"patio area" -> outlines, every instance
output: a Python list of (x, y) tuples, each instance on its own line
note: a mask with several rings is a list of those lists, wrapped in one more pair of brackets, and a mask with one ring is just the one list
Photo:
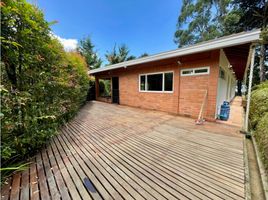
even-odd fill
[(245, 199), (243, 145), (243, 135), (239, 135), (239, 128), (223, 124), (207, 122), (203, 125), (196, 125), (193, 119), (186, 118), (157, 111), (152, 111), (93, 101), (85, 105), (76, 118), (62, 128), (59, 135), (53, 138), (48, 146), (34, 158), (32, 163), (28, 170), (16, 174), (2, 187), (1, 196), (3, 200), (12, 199), (40, 199), (44, 200), (51, 199), (72, 199), (76, 200), (83, 199), (170, 199)]

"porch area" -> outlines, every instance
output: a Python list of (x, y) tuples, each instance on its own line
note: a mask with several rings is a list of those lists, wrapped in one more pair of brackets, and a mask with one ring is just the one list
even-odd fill
[(245, 190), (243, 142), (243, 136), (239, 134), (239, 128), (222, 124), (207, 122), (203, 125), (196, 125), (193, 119), (186, 118), (161, 112), (93, 101), (83, 107), (77, 117), (60, 130), (60, 134), (53, 138), (48, 146), (34, 157), (28, 170), (14, 174), (2, 187), (1, 196), (3, 200), (12, 199), (76, 199), (172, 199), (245, 199)]

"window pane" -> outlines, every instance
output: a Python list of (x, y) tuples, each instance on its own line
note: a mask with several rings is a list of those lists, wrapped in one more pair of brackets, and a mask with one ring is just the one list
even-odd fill
[(172, 91), (173, 89), (173, 73), (165, 73), (165, 80), (164, 78), (165, 82), (165, 91)]
[(193, 74), (193, 70), (183, 70), (182, 73), (184, 75), (188, 75)]
[(195, 72), (196, 74), (201, 73), (207, 73), (208, 71), (208, 69), (206, 68), (202, 69), (196, 69)]
[(141, 75), (143, 76), (140, 76), (140, 90), (144, 91), (145, 89), (145, 75)]
[(163, 88), (162, 86), (163, 82), (162, 83), (163, 78), (163, 74), (156, 74), (152, 75), (147, 75), (147, 87), (148, 91), (162, 91), (162, 87)]

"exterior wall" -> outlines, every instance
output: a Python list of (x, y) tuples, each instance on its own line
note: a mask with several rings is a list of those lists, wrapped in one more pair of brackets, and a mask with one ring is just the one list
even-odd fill
[(229, 68), (230, 64), (223, 50), (221, 50), (220, 53), (219, 65), (222, 71), (223, 69), (225, 76), (224, 78), (219, 77), (218, 79), (217, 96), (217, 109), (216, 113), (219, 114), (220, 112), (220, 107), (224, 100), (225, 101), (230, 101), (234, 98), (235, 94), (236, 83), (236, 79), (234, 75), (230, 69)]
[(179, 113), (187, 116), (196, 117), (198, 116), (203, 102), (206, 90), (207, 90), (207, 100), (204, 109), (203, 115), (208, 119), (213, 120), (215, 116), (216, 101), (217, 91), (217, 83), (219, 67), (218, 68), (219, 55), (219, 51), (213, 51), (209, 58), (203, 59), (196, 60), (198, 61), (187, 62), (183, 64), (180, 70), (185, 69), (195, 68), (209, 66), (210, 68), (210, 73), (207, 75), (183, 76), (180, 76), (180, 82), (179, 86), (180, 90), (179, 103)]
[[(173, 64), (169, 64), (169, 65), (141, 68), (129, 71), (121, 75), (119, 79), (120, 91), (120, 104), (133, 106), (142, 108), (158, 110), (176, 114), (177, 113), (178, 99), (178, 81), (179, 77), (178, 76), (179, 70), (177, 66)], [(174, 83), (173, 93), (146, 92), (139, 92), (139, 75), (142, 74), (157, 72), (163, 72), (166, 71), (174, 71), (173, 77)]]
[[(110, 71), (96, 75), (97, 78), (104, 78), (118, 76), (119, 78), (120, 104), (125, 105), (168, 112), (171, 113), (185, 115), (196, 118), (198, 115), (204, 98), (205, 90), (208, 90), (207, 104), (205, 108), (204, 115), (207, 119), (213, 120), (215, 115), (216, 105), (217, 88), (219, 57), (219, 51), (213, 51), (189, 56), (151, 63), (145, 64), (139, 66), (123, 68), (124, 69)], [(142, 74), (160, 72), (164, 72), (166, 71), (173, 71), (173, 93), (147, 92), (139, 92), (139, 75)], [(180, 69), (202, 67), (205, 66), (210, 66), (210, 75), (186, 76), (180, 76)], [(178, 66), (178, 59), (182, 64)]]

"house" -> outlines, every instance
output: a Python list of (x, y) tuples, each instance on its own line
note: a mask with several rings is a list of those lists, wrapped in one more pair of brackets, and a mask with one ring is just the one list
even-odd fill
[[(208, 120), (215, 120), (218, 115), (220, 107), (224, 100), (230, 101), (234, 98), (236, 89), (241, 87), (241, 83), (244, 79), (246, 69), (249, 64), (250, 50), (254, 44), (258, 42), (260, 38), (260, 29), (248, 32), (244, 32), (204, 42), (170, 51), (165, 52), (104, 67), (89, 71), (91, 75), (95, 76), (96, 86), (96, 100), (142, 108), (163, 111), (175, 114), (197, 118), (204, 101), (203, 115)], [(102, 95), (100, 92), (100, 80), (107, 80), (111, 82), (111, 95)]]

